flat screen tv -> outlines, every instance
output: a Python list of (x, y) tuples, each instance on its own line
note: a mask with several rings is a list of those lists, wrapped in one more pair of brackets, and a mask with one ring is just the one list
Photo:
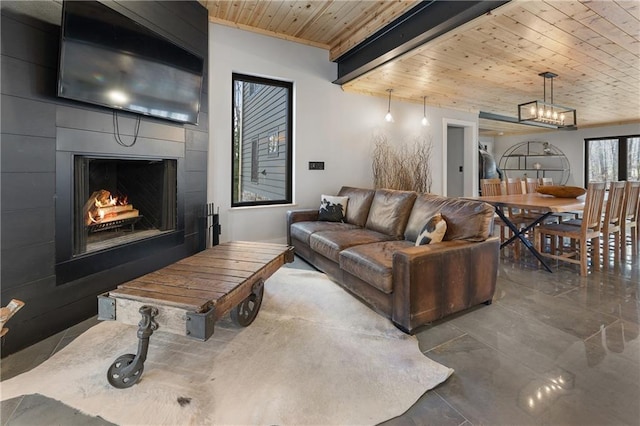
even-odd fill
[(203, 78), (203, 58), (172, 42), (113, 9), (96, 1), (65, 1), (63, 5), (63, 12), (57, 94), (61, 97), (183, 123), (197, 124)]

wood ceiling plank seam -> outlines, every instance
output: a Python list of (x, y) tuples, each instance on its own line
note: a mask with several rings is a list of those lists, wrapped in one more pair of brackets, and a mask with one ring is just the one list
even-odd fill
[[(621, 73), (628, 75), (625, 71), (613, 69), (609, 66), (605, 67), (608, 74), (603, 74), (600, 68), (594, 68), (593, 61), (589, 61), (588, 58), (583, 58), (579, 52), (575, 53), (583, 59), (577, 65), (575, 60), (572, 60), (566, 64), (568, 69), (574, 69), (586, 63), (590, 70), (589, 75), (594, 72), (602, 74), (601, 80), (607, 83), (611, 83), (610, 77), (619, 78)], [(555, 62), (553, 57), (548, 58), (545, 54), (538, 55), (535, 50), (527, 49), (523, 49), (522, 47), (514, 46), (514, 49), (528, 52), (529, 59), (532, 64), (543, 62), (542, 60), (548, 64), (550, 69), (561, 75), (560, 66), (566, 65), (561, 63), (559, 64)], [(506, 35), (500, 45), (504, 46), (509, 43), (508, 39), (513, 37)], [(495, 37), (495, 32), (491, 35)], [(475, 35), (479, 37), (479, 33)], [(606, 64), (602, 64), (603, 68)], [(552, 40), (550, 43), (554, 43)], [(570, 70), (568, 73), (571, 74)]]
[(275, 16), (277, 16), (279, 10), (283, 3), (284, 2), (274, 2), (268, 1), (270, 2), (266, 2), (267, 6), (263, 12), (256, 26), (257, 27), (262, 29), (266, 31), (270, 31), (269, 26)]
[(303, 24), (299, 28), (295, 35), (296, 37), (305, 38), (307, 31), (311, 32), (311, 29), (313, 29), (317, 22), (320, 16), (327, 12), (325, 11), (333, 4), (333, 0), (321, 2), (313, 2), (313, 4), (319, 4), (319, 7), (314, 10), (314, 11)]
[[(397, 82), (394, 86), (394, 92), (399, 94), (394, 98), (398, 101), (408, 102), (417, 104), (421, 104), (421, 100), (413, 99), (409, 96), (403, 94), (412, 91), (414, 87), (412, 82), (409, 78), (403, 81), (405, 82)], [(446, 91), (442, 93), (440, 99), (448, 97), (451, 99), (457, 98), (470, 92), (467, 91), (451, 94), (451, 86), (447, 86)], [(368, 87), (372, 88), (369, 92), (382, 99), (383, 97), (378, 90), (380, 86), (375, 83)], [(474, 111), (474, 108), (458, 105), (456, 109), (467, 111)], [(430, 105), (433, 105), (433, 101), (436, 99), (433, 92), (430, 92), (429, 98), (432, 102)], [(450, 101), (443, 103), (448, 106), (455, 105), (458, 103)]]
[[(340, 25), (340, 29), (332, 33), (331, 37), (328, 41), (329, 45), (334, 46), (339, 45), (342, 40), (351, 40), (350, 48), (355, 46), (365, 40), (366, 36), (373, 34), (389, 22), (379, 21), (372, 29), (369, 24), (373, 21), (376, 21), (378, 17), (382, 17), (388, 13), (389, 4), (396, 4), (392, 2), (353, 2), (348, 10), (344, 7), (340, 12), (339, 20), (348, 22), (350, 19), (357, 23), (357, 29), (346, 25)], [(354, 40), (355, 34), (359, 34), (358, 38)], [(362, 39), (363, 33), (367, 35)]]
[(281, 16), (277, 18), (278, 23), (272, 30), (276, 32), (286, 34), (292, 36), (295, 34), (295, 30), (291, 31), (291, 27), (297, 23), (298, 19), (298, 14), (302, 12), (302, 11), (307, 9), (303, 6), (309, 3), (305, 1), (296, 0), (286, 1), (286, 9), (280, 9)]
[[(629, 28), (620, 27), (601, 14), (593, 9), (589, 9), (592, 15), (579, 18), (575, 18), (567, 14), (564, 3), (559, 4), (563, 6), (562, 10), (551, 4), (559, 14), (565, 15), (568, 22), (580, 22), (588, 31), (592, 31), (598, 34), (602, 37), (613, 42), (638, 58), (638, 51), (632, 47), (639, 39), (633, 36), (628, 32)], [(567, 25), (565, 20), (563, 20), (563, 25)]]
[[(608, 54), (612, 59), (616, 58), (622, 48), (611, 43), (605, 38), (601, 36), (593, 30), (581, 23), (577, 27), (572, 23), (578, 23), (555, 9), (540, 10), (536, 8), (537, 2), (522, 2), (521, 7), (531, 13), (541, 23), (543, 22), (550, 26), (543, 34), (547, 34), (555, 28), (561, 32), (561, 35), (565, 35), (570, 38), (579, 40), (593, 47), (598, 51)], [(631, 63), (629, 65), (637, 68), (639, 64)], [(595, 42), (600, 38), (606, 42), (600, 43)], [(610, 50), (615, 49), (615, 51)]]
[(268, 5), (268, 2), (257, 0), (253, 2), (255, 5), (252, 9), (246, 8), (241, 18), (243, 23), (251, 27), (256, 27), (259, 21)]
[(309, 28), (307, 33), (309, 37), (316, 38), (321, 38), (327, 41), (327, 45), (331, 45), (329, 41), (337, 31), (338, 25), (339, 20), (344, 8), (349, 7), (350, 8), (354, 6), (348, 2), (337, 1), (331, 3), (330, 7), (323, 11), (323, 12), (315, 21), (315, 25)]
[(344, 37), (344, 34), (352, 34), (355, 32), (368, 21), (368, 16), (371, 12), (379, 9), (379, 7), (371, 6), (379, 4), (372, 2), (346, 2), (345, 5), (338, 14), (338, 24), (333, 32), (327, 35), (330, 36), (328, 44), (333, 46), (336, 42), (335, 40)]
[(625, 8), (616, 2), (611, 1), (609, 2), (590, 2), (583, 6), (592, 10), (604, 19), (610, 22), (621, 30), (626, 32), (637, 40), (640, 38), (640, 19), (635, 17)]
[[(532, 74), (527, 70), (523, 69), (522, 65), (516, 64), (508, 60), (499, 60), (499, 55), (492, 55), (491, 52), (487, 52), (487, 58), (475, 55), (468, 51), (459, 54), (453, 53), (446, 55), (442, 53), (439, 57), (429, 58), (432, 62), (440, 62), (449, 64), (460, 69), (480, 70), (470, 74), (471, 76), (481, 78), (487, 81), (492, 81), (503, 86), (509, 86), (514, 89), (520, 89), (522, 84), (531, 80)], [(521, 76), (517, 81), (512, 78), (517, 75)], [(505, 78), (506, 74), (511, 77)]]
[[(457, 109), (472, 110), (476, 108), (496, 113), (500, 112), (510, 116), (515, 116), (517, 111), (502, 108), (498, 112), (490, 101), (493, 99), (485, 97), (482, 90), (475, 92), (465, 88), (463, 95), (469, 105), (475, 105), (469, 108), (457, 106)], [(517, 105), (527, 99), (524, 95), (515, 97), (511, 94), (508, 96), (501, 96), (494, 100), (495, 105), (502, 105), (508, 103), (515, 109)], [(403, 98), (403, 90), (412, 88), (415, 83), (411, 80), (403, 80), (395, 76), (392, 78), (398, 78), (398, 82), (394, 86), (397, 99)], [(437, 85), (432, 84), (430, 89), (429, 96), (430, 101), (438, 103), (444, 106), (449, 106), (452, 104), (444, 100), (442, 96), (439, 96), (433, 92)], [(378, 96), (381, 89), (384, 85), (373, 79), (368, 88), (368, 93), (374, 93)], [(594, 118), (596, 121), (599, 117), (591, 117), (588, 115), (581, 114), (581, 118), (582, 122), (591, 122)], [(637, 100), (629, 93), (627, 99), (629, 105), (637, 104)], [(446, 85), (441, 88), (451, 94), (450, 87), (457, 87)], [(612, 120), (617, 115), (616, 108), (607, 110), (613, 114)], [(531, 100), (540, 98), (543, 96), (532, 95)], [(360, 88), (347, 88), (347, 90), (353, 91)], [(570, 104), (580, 110), (580, 105)], [(474, 96), (479, 96), (479, 100), (471, 99)], [(634, 119), (633, 115), (624, 118)], [(601, 103), (609, 98), (604, 98)], [(618, 98), (619, 101), (624, 98)], [(489, 89), (488, 92), (493, 92)], [(499, 90), (494, 91), (499, 93)], [(512, 93), (519, 93), (515, 91)]]
[[(552, 28), (540, 28), (540, 21), (536, 17), (532, 15), (537, 22), (531, 24), (539, 28), (534, 28), (520, 21), (519, 22), (531, 30), (526, 36), (521, 33), (511, 31), (512, 26), (503, 22), (506, 19), (513, 21), (512, 17), (496, 17), (495, 25), (500, 27), (516, 36), (535, 44), (537, 43), (532, 39), (538, 39), (542, 41), (536, 44), (552, 46), (557, 50), (561, 50), (563, 45), (565, 50), (570, 51), (574, 58), (579, 57), (581, 62), (587, 64), (596, 70), (603, 69), (608, 70), (614, 67), (622, 70), (626, 70), (631, 74), (636, 72), (632, 70), (628, 70), (628, 68), (635, 68), (639, 64), (630, 64), (621, 61), (617, 58), (597, 48), (588, 49), (589, 44), (576, 38), (568, 36), (577, 43), (582, 44), (582, 46), (568, 45), (561, 43), (548, 34), (552, 32)], [(594, 68), (596, 64), (599, 68)], [(543, 26), (549, 25), (545, 23)]]
[(329, 45), (319, 43), (312, 41), (303, 39), (299, 39), (282, 34), (277, 33), (242, 24), (224, 20), (214, 17), (209, 17), (209, 22), (216, 24), (239, 29), (257, 34), (294, 42), (327, 50), (329, 50)]
[(613, 2), (620, 6), (622, 8), (629, 14), (633, 17), (640, 22), (640, 3), (636, 0), (626, 1), (614, 0)]
[(351, 49), (364, 41), (370, 36), (386, 26), (410, 10), (417, 5), (420, 1), (399, 1), (397, 2), (383, 2), (385, 8), (383, 12), (377, 11), (373, 6), (367, 14), (371, 16), (368, 20), (360, 23), (360, 27), (349, 35), (341, 34), (329, 42), (332, 47), (329, 59), (333, 61)]
[(330, 26), (328, 23), (332, 22), (334, 14), (336, 9), (335, 2), (331, 1), (326, 7), (322, 8), (313, 19), (311, 24), (305, 29), (303, 37), (306, 38), (321, 38), (323, 34), (330, 30)]
[(239, 14), (240, 16), (240, 11), (243, 5), (244, 1), (228, 1), (229, 5), (226, 13), (224, 19), (228, 21), (234, 22), (238, 22)]
[[(525, 51), (521, 48), (508, 42), (494, 36), (490, 36), (479, 30), (472, 35), (463, 35), (460, 41), (467, 47), (472, 47), (481, 42), (482, 49), (489, 55), (494, 58), (499, 58), (504, 63), (514, 63), (513, 56), (519, 62), (532, 62), (531, 53)], [(580, 63), (572, 58), (563, 55), (562, 64), (569, 68), (573, 65), (577, 65)], [(514, 68), (522, 69), (522, 65), (514, 65)]]
[(235, 21), (237, 23), (241, 23), (246, 25), (253, 11), (256, 6), (256, 1), (243, 1), (238, 11)]
[(330, 52), (331, 46), (330, 41), (334, 36), (337, 31), (337, 26), (334, 25), (340, 15), (340, 11), (344, 5), (343, 5), (341, 1), (335, 1), (331, 0), (325, 5), (317, 10), (316, 14), (305, 25), (300, 31), (303, 35), (303, 37), (307, 37), (320, 39), (328, 46)]
[[(485, 68), (492, 68), (486, 72), (473, 72), (467, 73), (467, 76), (483, 78), (486, 81), (491, 81), (500, 87), (510, 86), (513, 89), (521, 89), (523, 84), (531, 81), (533, 75), (521, 66), (514, 65), (507, 61), (499, 62), (491, 60), (488, 66), (485, 58), (479, 57), (473, 58), (471, 53), (463, 53), (469, 58), (459, 59), (457, 55), (441, 56), (437, 58), (428, 58), (431, 62), (443, 64), (448, 64), (461, 70), (474, 70), (478, 68), (478, 64)], [(445, 71), (452, 80), (456, 76), (449, 73), (446, 66)], [(519, 79), (514, 80), (514, 76), (519, 76)], [(509, 79), (504, 77), (509, 75)], [(414, 68), (409, 66), (409, 69)]]
[[(508, 31), (518, 36), (531, 38), (531, 34), (523, 34), (517, 31), (513, 31), (511, 26), (507, 23), (504, 23), (505, 18), (518, 23), (528, 28), (537, 35), (537, 38), (544, 38), (547, 44), (554, 44), (559, 43), (572, 50), (572, 54), (584, 55), (589, 59), (582, 62), (587, 62), (596, 60), (604, 64), (611, 66), (625, 67), (631, 65), (635, 65), (635, 62), (628, 64), (619, 60), (614, 56), (597, 48), (597, 46), (592, 46), (580, 39), (562, 32), (561, 34), (565, 34), (566, 43), (561, 43), (556, 40), (562, 37), (557, 36), (557, 28), (540, 19), (536, 16), (527, 11), (522, 12), (529, 14), (517, 17), (511, 16), (503, 16), (496, 20), (496, 25), (500, 25)], [(589, 49), (590, 45), (594, 49)]]
[(217, 6), (216, 17), (220, 19), (227, 20), (226, 17), (228, 9), (230, 6), (230, 2), (224, 1), (218, 1), (216, 2)]
[[(583, 54), (579, 50), (561, 43), (546, 33), (542, 33), (532, 29), (528, 34), (517, 39), (517, 44), (513, 45), (514, 36), (518, 37), (518, 32), (514, 32), (510, 23), (511, 17), (502, 17), (494, 22), (496, 30), (487, 33), (483, 28), (479, 28), (478, 32), (482, 33), (489, 37), (493, 36), (500, 39), (504, 45), (512, 45), (514, 50), (516, 49), (527, 52), (530, 58), (530, 62), (550, 62), (547, 58), (549, 52), (553, 52), (562, 56), (563, 60), (559, 64), (580, 62), (581, 63), (592, 63), (594, 59)], [(496, 35), (496, 31), (500, 31), (499, 35)], [(559, 66), (556, 62), (553, 66)], [(541, 52), (539, 49), (545, 49)]]
[[(297, 10), (294, 10), (290, 19), (289, 18), (282, 29), (286, 33), (296, 37), (300, 37), (299, 34), (309, 22), (313, 20), (319, 10), (323, 10), (326, 5), (325, 2), (315, 2), (303, 1), (298, 3)], [(326, 39), (321, 41), (326, 43)]]

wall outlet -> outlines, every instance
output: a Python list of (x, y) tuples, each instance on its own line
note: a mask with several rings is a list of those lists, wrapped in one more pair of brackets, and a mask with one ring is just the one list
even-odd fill
[(318, 161), (310, 161), (309, 164), (309, 170), (324, 170), (324, 162)]

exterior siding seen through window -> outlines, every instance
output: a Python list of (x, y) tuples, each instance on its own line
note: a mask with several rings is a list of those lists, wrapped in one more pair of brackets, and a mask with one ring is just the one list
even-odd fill
[(237, 74), (233, 74), (233, 129), (232, 206), (279, 204), (292, 202), (291, 188), (292, 116), (292, 83)]

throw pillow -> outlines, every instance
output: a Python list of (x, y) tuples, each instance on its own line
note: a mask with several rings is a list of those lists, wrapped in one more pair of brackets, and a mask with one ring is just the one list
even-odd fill
[(418, 235), (415, 245), (418, 246), (433, 243), (441, 242), (446, 232), (447, 225), (445, 220), (439, 212), (429, 219)]
[(322, 194), (321, 199), (321, 203), (319, 211), (319, 220), (335, 222), (344, 222), (346, 215), (348, 197), (340, 196), (331, 196)]

